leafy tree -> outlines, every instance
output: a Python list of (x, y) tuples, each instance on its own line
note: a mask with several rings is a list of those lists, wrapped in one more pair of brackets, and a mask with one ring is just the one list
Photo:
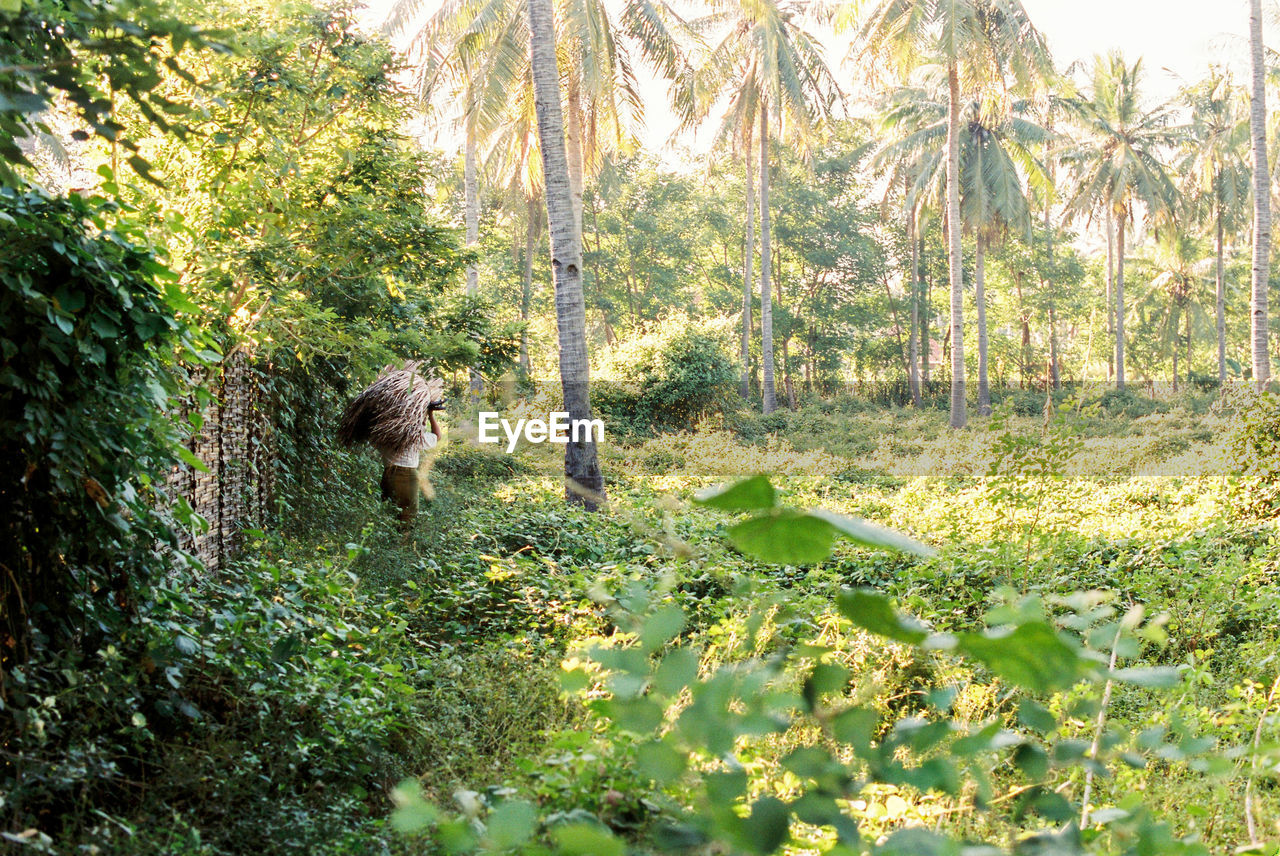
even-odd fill
[(1079, 115), (1080, 137), (1062, 153), (1062, 160), (1074, 173), (1074, 190), (1068, 206), (1079, 212), (1102, 206), (1116, 223), (1115, 330), (1116, 384), (1121, 390), (1125, 385), (1125, 331), (1124, 268), (1126, 253), (1126, 229), (1141, 205), (1149, 214), (1168, 215), (1176, 204), (1177, 192), (1162, 160), (1163, 152), (1177, 144), (1179, 135), (1167, 104), (1148, 109), (1141, 98), (1142, 64), (1141, 58), (1128, 65), (1119, 51), (1095, 57), (1087, 100), (1082, 103)]
[[(818, 119), (828, 114), (836, 86), (816, 38), (801, 26), (801, 6), (772, 0), (759, 3), (736, 0), (717, 0), (709, 14), (697, 26), (723, 29), (723, 35), (686, 86), (677, 89), (677, 106), (688, 126), (702, 122), (723, 96), (730, 100), (716, 137), (723, 140), (740, 133), (749, 143), (749, 127), (758, 125), (760, 201), (760, 250), (763, 410), (767, 415), (776, 408), (773, 343), (771, 231), (769, 201), (771, 120), (791, 130), (793, 138), (805, 147)], [(751, 273), (744, 262), (744, 306)], [(750, 322), (744, 313), (744, 327)]]
[(25, 183), (17, 168), (31, 165), (18, 141), (38, 135), (54, 140), (44, 115), (64, 98), (83, 127), (73, 133), (79, 141), (93, 136), (131, 151), (130, 163), (145, 176), (149, 165), (114, 114), (119, 103), (130, 103), (158, 128), (178, 134), (184, 130), (179, 123), (191, 108), (184, 100), (169, 99), (160, 89), (163, 74), (172, 73), (193, 80), (176, 58), (186, 48), (209, 45), (201, 31), (173, 16), (169, 9), (150, 0), (110, 3), (99, 0), (76, 0), (68, 3), (28, 0), (4, 5), (0, 17), (0, 183), (15, 188)]
[(1254, 383), (1260, 391), (1270, 382), (1270, 357), (1268, 349), (1268, 299), (1271, 241), (1270, 177), (1266, 133), (1265, 77), (1267, 72), (1264, 62), (1261, 0), (1250, 0), (1250, 60), (1251, 66), (1250, 114), (1253, 190), (1253, 256), (1251, 316), (1251, 352)]
[[(50, 197), (37, 190), (0, 189), (0, 240), (17, 249), (0, 269), (0, 415), (0, 439), (8, 465), (0, 482), (6, 532), (0, 551), (0, 631), (9, 642), (0, 646), (0, 677), (6, 684), (16, 666), (35, 656), (43, 665), (58, 656), (70, 663), (127, 623), (140, 595), (167, 563), (156, 545), (176, 546), (168, 524), (171, 510), (191, 512), (178, 499), (164, 496), (164, 473), (174, 464), (176, 427), (170, 421), (169, 401), (185, 378), (174, 353), (199, 366), (210, 357), (176, 315), (186, 303), (173, 277), (115, 205), (98, 196)], [(0, 723), (0, 739), (14, 722), (7, 715)]]
[(960, 186), (961, 112), (966, 99), (1002, 87), (1010, 76), (1023, 91), (1034, 87), (1053, 75), (1052, 62), (1042, 35), (1036, 30), (1020, 0), (879, 0), (867, 13), (858, 28), (857, 42), (870, 69), (883, 64), (903, 74), (938, 55), (947, 72), (948, 98), (945, 188), (951, 311), (951, 351), (952, 359), (951, 426), (958, 429), (966, 424), (965, 377), (963, 337), (963, 281), (961, 231), (954, 224), (961, 223)]
[[(559, 75), (556, 62), (556, 38), (551, 0), (527, 0), (531, 61), (542, 155), (560, 353), (559, 366), (565, 407), (571, 420), (590, 420), (591, 414), (584, 303), (582, 288), (582, 257), (580, 221), (575, 214), (569, 167), (565, 152), (564, 125), (560, 105)], [(603, 497), (604, 483), (590, 431), (566, 444), (565, 457), (566, 500), (595, 511)]]
[[(979, 415), (991, 415), (991, 403), (987, 364), (988, 339), (985, 290), (985, 254), (988, 246), (1010, 228), (1026, 233), (1030, 231), (1030, 207), (1024, 181), (1045, 182), (1044, 170), (1032, 150), (1047, 143), (1050, 133), (1029, 117), (1030, 103), (1021, 100), (995, 107), (975, 101), (965, 105), (960, 136), (960, 216), (965, 228), (975, 235), (975, 295), (978, 335)], [(885, 116), (885, 124), (899, 136), (881, 152), (884, 158), (907, 161), (915, 178), (912, 195), (930, 194), (937, 201), (946, 191), (945, 151), (948, 134), (947, 103), (918, 88), (899, 92), (895, 107)]]
[(1224, 273), (1224, 241), (1227, 234), (1234, 235), (1243, 226), (1242, 219), (1250, 189), (1250, 176), (1244, 153), (1249, 128), (1242, 115), (1245, 97), (1225, 70), (1214, 68), (1204, 80), (1183, 90), (1182, 97), (1192, 113), (1180, 170), (1186, 181), (1183, 192), (1195, 205), (1201, 218), (1209, 223), (1214, 233), (1216, 296), (1217, 364), (1219, 383), (1225, 383), (1227, 374), (1226, 345), (1226, 287)]

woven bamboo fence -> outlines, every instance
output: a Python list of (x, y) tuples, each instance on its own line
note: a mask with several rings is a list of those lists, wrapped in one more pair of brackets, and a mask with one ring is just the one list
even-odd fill
[(206, 473), (187, 465), (175, 467), (167, 480), (170, 494), (183, 496), (207, 524), (179, 532), (181, 547), (202, 561), (208, 571), (216, 570), (238, 550), (245, 529), (263, 525), (267, 520), (274, 493), (275, 457), (270, 403), (267, 392), (245, 351), (236, 350), (222, 365), (206, 386), (215, 396), (201, 411), (203, 421), (200, 429), (190, 435), (186, 447), (208, 468)]

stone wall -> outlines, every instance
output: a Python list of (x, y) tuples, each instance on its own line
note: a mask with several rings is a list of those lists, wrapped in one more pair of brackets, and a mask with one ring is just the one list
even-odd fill
[(180, 533), (181, 546), (203, 562), (208, 570), (218, 569), (237, 549), (244, 529), (263, 525), (268, 516), (274, 493), (274, 448), (270, 401), (260, 374), (245, 351), (233, 351), (207, 385), (214, 399), (201, 409), (202, 424), (188, 439), (188, 448), (208, 468), (206, 473), (185, 465), (174, 469), (167, 482), (172, 494), (183, 496), (208, 525)]

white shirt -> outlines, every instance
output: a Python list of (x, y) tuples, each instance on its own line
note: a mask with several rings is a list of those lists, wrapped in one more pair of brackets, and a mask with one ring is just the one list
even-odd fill
[(420, 450), (425, 449), (430, 449), (435, 447), (437, 443), (437, 436), (432, 432), (424, 430), (421, 445), (417, 447), (411, 447), (394, 455), (383, 454), (384, 465), (405, 467), (417, 469), (420, 463)]

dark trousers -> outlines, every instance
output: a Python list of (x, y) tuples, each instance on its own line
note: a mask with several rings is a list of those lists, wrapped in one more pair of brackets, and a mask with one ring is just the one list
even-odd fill
[(393, 500), (400, 508), (399, 520), (407, 522), (413, 521), (418, 511), (419, 495), (419, 483), (417, 470), (413, 468), (393, 465), (388, 465), (384, 469), (380, 484), (382, 500)]

